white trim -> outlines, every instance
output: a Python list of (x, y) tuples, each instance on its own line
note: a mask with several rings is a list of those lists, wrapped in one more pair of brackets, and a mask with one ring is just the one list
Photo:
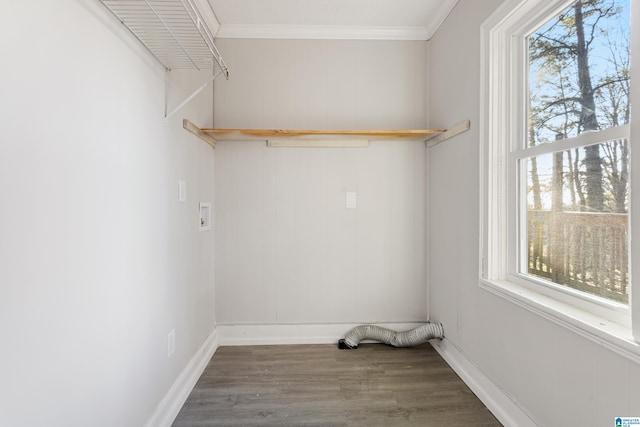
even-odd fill
[(481, 280), (480, 287), (519, 306), (575, 333), (635, 363), (640, 364), (640, 344), (634, 341), (631, 329), (601, 317), (580, 309), (573, 305), (564, 303), (552, 297), (545, 296), (526, 287), (510, 282), (501, 283), (496, 281)]
[(215, 329), (207, 338), (201, 347), (192, 358), (184, 369), (177, 378), (157, 407), (149, 419), (144, 425), (146, 427), (170, 427), (174, 421), (178, 414), (205, 368), (219, 346)]
[(429, 40), (443, 23), (460, 0), (441, 0), (438, 9), (429, 18), (429, 24), (425, 26), (353, 26), (321, 25), (272, 25), (242, 24), (221, 24), (215, 37), (224, 38), (254, 38), (277, 39), (339, 39), (386, 40)]
[[(565, 304), (576, 308), (580, 311), (588, 312), (602, 319), (607, 319), (607, 322), (612, 321), (624, 327), (631, 327), (631, 313), (628, 305), (606, 298), (584, 292), (548, 280), (524, 273), (519, 273), (508, 276), (508, 280), (503, 282), (497, 280), (498, 286), (507, 286), (507, 282), (514, 284), (517, 287), (521, 286), (530, 290), (534, 296), (539, 294), (546, 298), (548, 297), (561, 303), (563, 308)], [(487, 283), (492, 283), (492, 280), (488, 280)]]
[[(511, 231), (517, 228), (518, 190), (516, 160), (550, 150), (550, 145), (542, 145), (533, 149), (510, 146), (513, 141), (525, 140), (519, 125), (522, 103), (518, 99), (518, 92), (524, 89), (522, 79), (524, 63), (521, 52), (524, 47), (520, 40), (543, 19), (556, 13), (572, 0), (507, 0), (481, 26), (480, 148), (481, 152), (480, 167), (480, 281), (482, 287), (632, 360), (639, 361), (640, 350), (627, 325), (615, 326), (610, 320), (626, 323), (628, 316), (617, 308), (605, 313), (587, 313), (588, 308), (581, 298), (575, 298), (571, 306), (555, 297), (555, 301), (543, 294), (552, 291), (521, 288), (514, 278), (519, 246), (517, 239)], [(592, 133), (587, 133), (560, 143), (554, 150), (591, 142), (600, 142), (625, 136), (628, 131), (633, 138), (637, 123)], [(640, 313), (638, 300), (631, 295), (633, 328), (637, 340), (640, 336)], [(631, 220), (631, 244), (638, 248), (637, 228)], [(631, 187), (637, 190), (635, 174), (631, 174)], [(635, 192), (631, 198), (631, 212), (634, 212)], [(636, 150), (632, 150), (632, 164), (636, 163)], [(638, 252), (632, 247), (633, 264)], [(632, 33), (635, 24), (632, 10)], [(635, 287), (632, 280), (629, 288)]]
[(220, 24), (211, 6), (207, 0), (194, 0), (196, 8), (201, 15), (205, 24), (208, 28), (211, 33), (214, 37), (220, 28)]
[(362, 324), (373, 324), (397, 331), (403, 331), (415, 328), (423, 323), (417, 322), (401, 322), (395, 323), (373, 322), (350, 323), (292, 324), (283, 323), (275, 324), (245, 324), (237, 323), (217, 324), (218, 342), (223, 346), (258, 345), (312, 344), (336, 344), (351, 329)]
[(532, 420), (530, 416), (499, 387), (494, 383), (473, 364), (454, 344), (445, 338), (441, 341), (433, 340), (431, 344), (441, 356), (502, 424), (506, 426), (519, 427), (536, 427), (537, 424)]
[(254, 25), (232, 24), (222, 24), (217, 34), (217, 38), (238, 38), (261, 39), (343, 39), (348, 40), (353, 39), (376, 40), (428, 40), (432, 34), (427, 27), (376, 27), (354, 26), (294, 25)]
[[(630, 147), (637, 146), (630, 150), (631, 161), (630, 176), (630, 184), (632, 189), (632, 196), (630, 200), (630, 218), (640, 218), (637, 213), (640, 212), (640, 198), (637, 191), (640, 187), (640, 174), (635, 171), (640, 162), (640, 150), (637, 150), (638, 140), (640, 136), (640, 121), (636, 113), (631, 121), (630, 140)], [(640, 105), (640, 93), (637, 89), (640, 79), (640, 63), (637, 54), (639, 50), (637, 45), (632, 47), (630, 75), (634, 89), (630, 92), (630, 105), (635, 106)], [(630, 300), (632, 315), (632, 324), (635, 340), (640, 343), (640, 294), (640, 287), (636, 285), (630, 291)], [(631, 220), (630, 225), (631, 253), (632, 257), (631, 265), (632, 283), (634, 280), (634, 264), (636, 272), (639, 266), (637, 262), (640, 254), (640, 226), (637, 221)], [(638, 1), (630, 1), (630, 40), (640, 40), (640, 6)], [(634, 109), (634, 113), (638, 110)]]
[(576, 148), (585, 147), (590, 145), (601, 144), (609, 141), (623, 139), (629, 139), (630, 135), (630, 125), (626, 124), (620, 126), (607, 128), (602, 130), (594, 131), (587, 131), (575, 137), (568, 138), (558, 141), (548, 142), (518, 150), (512, 150), (510, 154), (510, 161), (517, 159), (522, 159), (562, 151), (570, 150)]
[(441, 1), (441, 5), (439, 10), (433, 14), (433, 18), (429, 20), (431, 24), (426, 27), (428, 36), (427, 36), (426, 40), (431, 39), (438, 29), (443, 23), (458, 3), (459, 0)]

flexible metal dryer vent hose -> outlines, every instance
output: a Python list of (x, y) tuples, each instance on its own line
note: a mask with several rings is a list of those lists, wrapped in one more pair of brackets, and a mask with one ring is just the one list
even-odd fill
[(445, 336), (442, 324), (438, 322), (428, 322), (413, 329), (402, 332), (398, 332), (378, 326), (372, 325), (361, 325), (354, 328), (347, 332), (344, 339), (339, 340), (338, 347), (341, 349), (356, 349), (361, 340), (369, 339), (381, 342), (396, 347), (407, 347), (421, 344), (435, 338), (441, 339)]

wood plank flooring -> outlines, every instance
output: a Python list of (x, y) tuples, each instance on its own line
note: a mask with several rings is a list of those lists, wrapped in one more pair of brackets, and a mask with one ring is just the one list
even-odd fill
[(502, 426), (429, 344), (408, 348), (396, 348), (382, 344), (362, 344), (355, 350), (339, 350), (336, 345), (295, 345), (219, 347), (174, 422), (173, 427), (210, 426), (439, 426)]

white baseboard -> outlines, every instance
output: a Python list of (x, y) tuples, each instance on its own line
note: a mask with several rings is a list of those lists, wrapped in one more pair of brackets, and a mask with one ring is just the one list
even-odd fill
[(150, 418), (145, 424), (145, 427), (169, 427), (171, 426), (205, 368), (218, 347), (217, 332), (214, 330), (207, 338), (201, 347), (192, 358), (173, 384), (156, 409)]
[[(300, 344), (336, 344), (351, 329), (363, 323), (337, 323), (335, 324), (218, 324), (217, 328), (219, 344), (224, 346), (257, 345)], [(384, 323), (367, 323), (373, 324), (396, 331), (403, 331), (415, 328), (424, 322)]]
[[(218, 325), (178, 377), (145, 425), (145, 427), (170, 427), (209, 361), (219, 346), (250, 345), (307, 344), (334, 344), (352, 328), (363, 323), (348, 324), (228, 324)], [(536, 423), (506, 394), (487, 377), (454, 345), (446, 339), (430, 341), (434, 348), (503, 425), (517, 427), (536, 427)], [(402, 323), (370, 323), (397, 331), (405, 331), (419, 326), (422, 322), (406, 322)]]
[(505, 426), (516, 427), (537, 427), (536, 423), (505, 393), (485, 375), (454, 345), (445, 338), (440, 341), (436, 340), (432, 341), (432, 345), (436, 350), (501, 423)]

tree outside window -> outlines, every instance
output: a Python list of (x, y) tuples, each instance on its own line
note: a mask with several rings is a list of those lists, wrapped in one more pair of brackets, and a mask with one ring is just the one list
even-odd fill
[(526, 246), (523, 250), (521, 272), (542, 280), (626, 304), (629, 300), (629, 124), (630, 119), (629, 28), (629, 0), (581, 0), (571, 5), (528, 37), (528, 109), (527, 142), (519, 162), (527, 175), (521, 192), (526, 200), (522, 232), (526, 232)]

